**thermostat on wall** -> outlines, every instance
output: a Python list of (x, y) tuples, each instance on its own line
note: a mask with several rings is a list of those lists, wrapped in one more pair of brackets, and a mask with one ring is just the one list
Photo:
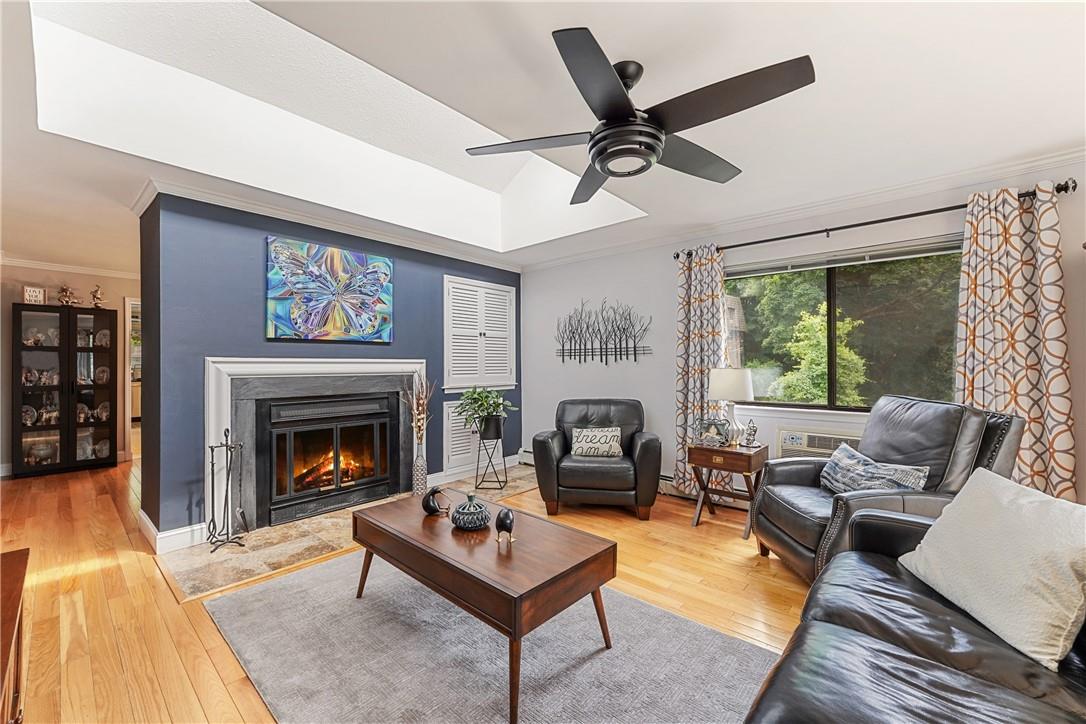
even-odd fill
[(29, 304), (46, 304), (46, 289), (42, 287), (27, 286), (23, 285), (23, 302)]

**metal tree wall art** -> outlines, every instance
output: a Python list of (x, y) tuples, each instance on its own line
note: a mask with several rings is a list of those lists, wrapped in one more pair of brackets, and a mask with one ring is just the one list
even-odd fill
[(612, 361), (632, 360), (636, 362), (639, 357), (651, 354), (651, 348), (643, 344), (652, 321), (651, 316), (647, 318), (639, 314), (631, 306), (615, 302), (609, 305), (605, 298), (598, 308), (590, 308), (584, 300), (566, 316), (557, 320), (555, 340), (558, 345), (556, 352), (563, 362), (574, 361), (581, 363), (596, 361), (607, 365)]

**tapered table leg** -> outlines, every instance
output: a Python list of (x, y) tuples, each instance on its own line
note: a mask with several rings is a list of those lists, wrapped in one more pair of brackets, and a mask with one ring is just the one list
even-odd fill
[(356, 599), (362, 597), (365, 585), (368, 575), (373, 557), (373, 553), (368, 549), (366, 549), (356, 595)]
[(696, 466), (692, 466), (696, 482), (698, 486), (699, 490), (694, 516), (692, 522), (692, 527), (696, 527), (700, 521), (701, 514), (703, 506), (707, 504), (710, 514), (715, 514), (715, 508), (708, 491), (708, 486), (700, 467)]
[(596, 588), (591, 594), (601, 629), (605, 644), (605, 648), (611, 649), (612, 645), (606, 618), (602, 596), (602, 592), (600, 588)]
[(521, 640), (517, 638), (509, 638), (509, 724), (515, 724), (518, 720), (519, 704), (521, 650)]

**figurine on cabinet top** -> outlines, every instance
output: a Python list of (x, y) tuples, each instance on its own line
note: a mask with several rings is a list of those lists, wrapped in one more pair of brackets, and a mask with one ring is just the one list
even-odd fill
[(90, 295), (93, 306), (95, 308), (102, 309), (105, 302), (100, 285), (96, 285)]
[(82, 304), (82, 299), (76, 296), (75, 291), (67, 284), (61, 285), (57, 295), (57, 300), (61, 305), (70, 306)]

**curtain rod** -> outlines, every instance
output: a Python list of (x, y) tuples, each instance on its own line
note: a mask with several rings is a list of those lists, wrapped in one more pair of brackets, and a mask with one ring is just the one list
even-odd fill
[[(824, 234), (829, 237), (831, 233), (885, 223), (904, 220), (937, 214), (967, 209), (968, 203), (954, 205), (898, 215), (838, 226), (790, 234), (725, 246), (717, 246), (717, 251), (729, 250), (815, 235)], [(1077, 190), (1077, 179), (1069, 178), (1063, 182), (1055, 184), (1054, 189), (1057, 194), (1072, 193)], [(1036, 195), (1036, 191), (1026, 191), (1018, 194), (1019, 198), (1031, 198)], [(673, 258), (677, 260), (681, 252), (675, 252)], [(685, 250), (686, 255), (691, 256), (693, 251)]]

